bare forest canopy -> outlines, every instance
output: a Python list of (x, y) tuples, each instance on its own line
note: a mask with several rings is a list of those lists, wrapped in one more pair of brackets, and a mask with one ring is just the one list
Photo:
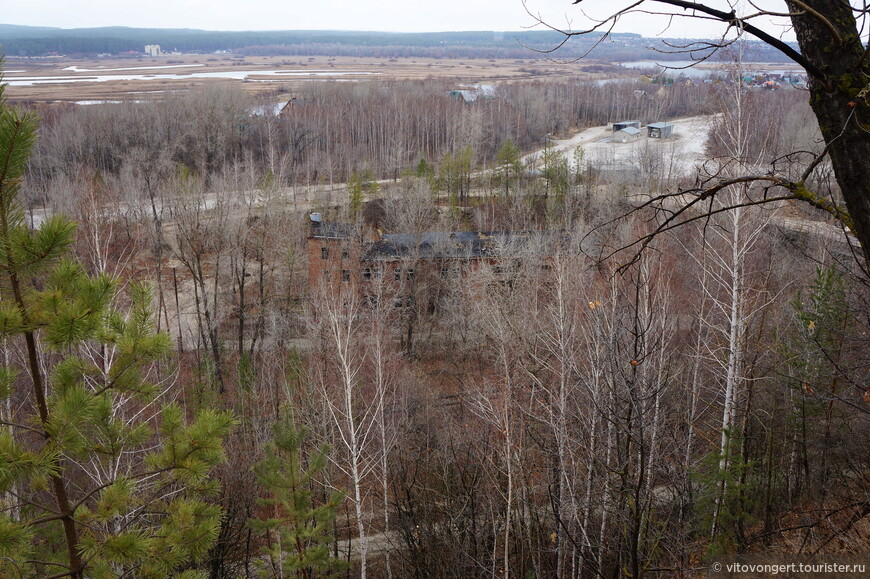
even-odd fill
[[(60, 176), (74, 180), (84, 165), (108, 178), (119, 178), (145, 159), (157, 160), (170, 171), (178, 163), (208, 178), (230, 170), (239, 159), (247, 159), (272, 171), (280, 185), (346, 182), (353, 172), (366, 172), (379, 179), (395, 179), (422, 161), (434, 166), (446, 156), (468, 147), (474, 165), (491, 166), (504, 143), (509, 140), (525, 152), (539, 148), (546, 137), (569, 133), (575, 127), (604, 125), (614, 119), (637, 118), (646, 122), (711, 113), (712, 85), (676, 83), (666, 88), (648, 81), (640, 98), (635, 82), (526, 82), (500, 86), (495, 97), (467, 104), (450, 96), (450, 80), (334, 82), (303, 85), (294, 104), (279, 117), (251, 114), (259, 101), (235, 87), (210, 87), (149, 102), (97, 106), (37, 105), (42, 119), (40, 138), (30, 164), (30, 184), (38, 201)], [(772, 132), (778, 135), (804, 123), (789, 112), (805, 110), (802, 92), (791, 89), (764, 94), (763, 105), (771, 109), (769, 118), (789, 117)]]
[[(68, 29), (0, 24), (0, 46), (8, 57), (116, 55), (144, 52), (144, 45), (159, 44), (163, 50), (190, 53), (211, 53), (217, 51), (229, 51), (245, 55), (320, 55), (343, 56), (477, 58), (549, 58), (546, 52), (565, 40), (559, 32), (539, 30), (511, 32), (484, 31), (472, 32), (393, 33), (381, 32), (323, 31), (213, 31), (190, 29), (153, 29), (118, 27)], [(683, 60), (686, 55), (658, 52), (668, 44), (679, 43), (680, 39), (644, 38), (636, 33), (611, 34), (608, 41), (596, 46), (592, 56), (600, 60), (629, 61), (649, 57), (653, 49), (656, 60)], [(601, 35), (590, 35), (571, 39), (556, 53), (559, 59), (582, 57), (599, 42)], [(752, 42), (753, 59), (769, 62), (785, 62), (783, 55), (761, 42)]]
[[(207, 84), (142, 102), (21, 104), (33, 134), (0, 184), (0, 410), (0, 577), (97, 576), (298, 577), (305, 565), (358, 577), (689, 577), (721, 553), (866, 555), (870, 536), (870, 387), (870, 292), (841, 227), (826, 212), (784, 199), (770, 201), (766, 186), (747, 182), (710, 198), (675, 193), (746, 170), (801, 176), (813, 162), (820, 168), (806, 184), (838, 202), (839, 191), (818, 153), (824, 146), (804, 91), (735, 73), (733, 79), (569, 78), (501, 82), (472, 99), (458, 98), (456, 79), (306, 82), (280, 114), (268, 114), (278, 94), (249, 95), (239, 83)], [(650, 198), (664, 198), (708, 213), (657, 235), (634, 264), (632, 245), (670, 218), (674, 205), (649, 206)], [(642, 125), (633, 142), (614, 142), (613, 121)], [(17, 120), (0, 101), (0, 143), (9, 143)], [(676, 128), (670, 138), (649, 138), (648, 124), (666, 121)], [(61, 239), (68, 258), (36, 267)]]

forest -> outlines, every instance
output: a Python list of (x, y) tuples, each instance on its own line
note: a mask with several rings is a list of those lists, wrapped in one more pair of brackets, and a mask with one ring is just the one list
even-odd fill
[[(870, 537), (870, 385), (870, 275), (843, 228), (828, 213), (787, 200), (771, 201), (759, 182), (746, 182), (708, 200), (692, 220), (650, 236), (673, 211), (674, 191), (769, 168), (800, 175), (824, 146), (804, 91), (746, 89), (739, 68), (727, 80), (663, 85), (572, 80), (499, 84), (491, 98), (455, 99), (446, 80), (308, 83), (280, 115), (263, 114), (265, 100), (228, 85), (171, 94), (146, 102), (84, 106), (5, 103), (0, 107), (0, 350), (0, 577), (689, 577), (706, 573), (708, 557), (726, 553), (866, 555)], [(669, 146), (646, 146), (618, 168), (578, 147), (568, 153), (551, 148), (553, 138), (627, 118), (647, 123), (698, 115), (710, 118), (705, 163), (687, 170)], [(822, 167), (812, 186), (840, 198), (830, 170)], [(459, 243), (470, 233), (488, 239), (480, 256)], [(399, 235), (412, 241), (389, 255), (383, 244)], [(446, 248), (423, 248), (429, 239), (441, 239)]]
[[(144, 45), (159, 44), (164, 50), (191, 53), (208, 53), (226, 51), (248, 55), (307, 55), (448, 58), (498, 58), (547, 59), (549, 51), (564, 41), (561, 33), (551, 30), (407, 33), (290, 30), (280, 31), (224, 31), (115, 27), (63, 29), (59, 28), (10, 25), (0, 23), (0, 40), (6, 56), (35, 57), (60, 54), (71, 56), (96, 55), (116, 55), (129, 52), (143, 53)], [(662, 48), (679, 40), (664, 38), (647, 38), (631, 33), (612, 34), (612, 41), (601, 44), (601, 34), (573, 39), (561, 45), (559, 59), (580, 58), (596, 45), (596, 58), (613, 61), (627, 61), (646, 58), (649, 47)], [(783, 55), (760, 42), (750, 42), (760, 61), (783, 62)], [(681, 56), (659, 53), (656, 57), (665, 60), (679, 60)]]

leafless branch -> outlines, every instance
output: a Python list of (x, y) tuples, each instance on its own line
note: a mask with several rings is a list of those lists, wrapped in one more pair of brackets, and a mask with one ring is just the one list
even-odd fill
[[(604, 261), (625, 250), (640, 246), (629, 261), (619, 266), (618, 271), (622, 272), (637, 262), (642, 254), (650, 245), (656, 237), (687, 224), (742, 207), (758, 206), (783, 201), (801, 201), (826, 212), (843, 224), (848, 230), (854, 233), (854, 225), (846, 209), (835, 203), (810, 191), (804, 183), (804, 178), (800, 181), (794, 182), (775, 175), (755, 174), (720, 180), (712, 185), (655, 196), (635, 207), (630, 213), (635, 213), (650, 208), (656, 209), (659, 213), (664, 212), (669, 215), (650, 233), (639, 237), (632, 242), (615, 249), (598, 260)], [(712, 201), (719, 192), (735, 185), (765, 183), (762, 197), (741, 203), (714, 208)], [(784, 188), (789, 194), (774, 196), (768, 196), (769, 190), (775, 187)], [(694, 209), (706, 201), (712, 203), (709, 207), (696, 214), (686, 216)], [(825, 153), (816, 158), (804, 175), (808, 176), (821, 161)], [(665, 207), (663, 203), (675, 200), (679, 201), (679, 207), (672, 209)], [(684, 201), (687, 194), (696, 196), (687, 202)], [(622, 216), (605, 224), (610, 225), (626, 216)], [(590, 231), (586, 237), (594, 233)]]
[[(728, 26), (724, 35), (732, 28), (736, 29), (738, 34), (747, 33), (776, 49), (801, 66), (812, 76), (820, 82), (827, 82), (826, 74), (811, 63), (799, 52), (784, 41), (752, 24), (749, 20), (760, 15), (754, 14), (747, 17), (738, 17), (735, 10), (726, 12), (701, 3), (683, 0), (649, 0), (652, 2), (683, 9), (691, 12), (687, 14), (654, 11), (638, 10), (639, 6), (643, 4), (645, 0), (641, 0), (614, 12), (606, 19), (597, 23), (588, 30), (580, 31), (562, 30), (542, 22), (540, 17), (535, 17), (540, 23), (569, 37), (583, 35), (601, 29), (605, 23), (609, 23), (608, 35), (618, 19), (626, 14), (640, 12), (665, 16), (713, 20), (721, 22)], [(575, 0), (573, 4), (581, 4), (584, 0)]]

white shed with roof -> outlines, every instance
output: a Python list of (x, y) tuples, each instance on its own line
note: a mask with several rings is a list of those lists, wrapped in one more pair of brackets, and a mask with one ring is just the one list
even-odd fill
[(640, 129), (632, 126), (622, 129), (614, 134), (613, 139), (615, 142), (619, 142), (624, 143), (635, 141), (641, 136), (642, 132)]

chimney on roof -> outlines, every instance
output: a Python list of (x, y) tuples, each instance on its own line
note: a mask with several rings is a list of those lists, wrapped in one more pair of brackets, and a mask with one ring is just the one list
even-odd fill
[(310, 222), (309, 223), (309, 236), (314, 237), (319, 236), (322, 224), (322, 217), (321, 213), (317, 212), (310, 212), (309, 215)]

